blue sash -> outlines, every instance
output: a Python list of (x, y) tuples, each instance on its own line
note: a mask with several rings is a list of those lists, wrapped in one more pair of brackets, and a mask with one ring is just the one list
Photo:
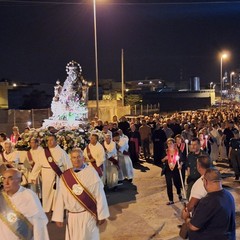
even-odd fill
[(31, 240), (33, 237), (33, 226), (25, 216), (19, 212), (16, 208), (11, 202), (8, 196), (4, 191), (0, 192), (0, 218), (13, 233), (21, 240)]

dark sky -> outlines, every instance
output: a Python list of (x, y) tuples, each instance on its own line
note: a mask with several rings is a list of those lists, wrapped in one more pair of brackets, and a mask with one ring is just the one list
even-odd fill
[[(120, 60), (121, 48), (125, 49), (125, 58), (126, 80), (132, 80), (143, 79), (147, 77), (164, 79), (168, 81), (179, 81), (181, 71), (185, 80), (193, 75), (200, 76), (202, 82), (219, 81), (220, 61), (217, 53), (225, 49), (231, 51), (231, 57), (224, 65), (224, 69), (231, 71), (240, 67), (240, 1), (198, 1), (142, 1), (120, 0), (100, 0), (97, 6), (98, 47), (99, 51), (99, 77), (120, 80)], [(4, 78), (24, 82), (54, 82), (59, 79), (63, 82), (66, 76), (65, 67), (70, 60), (76, 60), (81, 64), (84, 76), (89, 80), (95, 80), (93, 20), (92, 0), (41, 1), (35, 0), (33, 1), (0, 1), (0, 79)]]

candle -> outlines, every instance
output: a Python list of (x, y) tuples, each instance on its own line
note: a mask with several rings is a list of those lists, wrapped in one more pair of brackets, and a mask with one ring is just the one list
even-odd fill
[(188, 156), (188, 151), (189, 151), (188, 147), (189, 141), (188, 139), (185, 139), (186, 147), (186, 153)]
[(208, 150), (208, 135), (205, 135), (206, 148), (207, 152)]

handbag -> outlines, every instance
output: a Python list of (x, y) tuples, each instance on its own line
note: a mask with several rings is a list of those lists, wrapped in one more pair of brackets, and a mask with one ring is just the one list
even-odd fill
[(188, 239), (188, 227), (187, 223), (183, 223), (180, 230), (179, 235), (182, 239)]

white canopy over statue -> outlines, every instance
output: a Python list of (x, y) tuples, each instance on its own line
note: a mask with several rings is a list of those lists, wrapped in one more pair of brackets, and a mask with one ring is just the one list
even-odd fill
[(79, 125), (84, 125), (87, 123), (88, 115), (88, 110), (87, 106), (88, 100), (88, 90), (89, 86), (87, 81), (83, 78), (82, 74), (82, 70), (81, 65), (74, 61), (70, 61), (66, 67), (66, 71), (68, 75), (62, 87), (59, 80), (56, 82), (56, 86), (54, 88), (54, 96), (51, 105), (51, 110), (53, 114), (49, 119), (44, 120), (43, 127), (44, 128), (51, 126), (57, 129), (65, 128), (66, 129), (75, 129), (79, 127)]

